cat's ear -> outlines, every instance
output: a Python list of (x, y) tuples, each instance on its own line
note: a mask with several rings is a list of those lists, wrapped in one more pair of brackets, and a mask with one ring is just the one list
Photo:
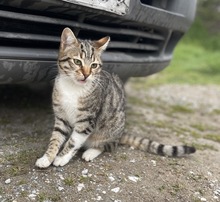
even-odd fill
[(61, 37), (61, 41), (60, 45), (61, 49), (65, 49), (66, 47), (71, 45), (73, 44), (77, 45), (75, 44), (78, 44), (78, 41), (74, 34), (71, 30), (70, 28), (65, 28), (62, 33)]
[(97, 41), (96, 40), (94, 44), (95, 48), (96, 48), (100, 51), (104, 51), (107, 47), (109, 43), (110, 39), (110, 38), (111, 37), (107, 36), (103, 38), (102, 38)]

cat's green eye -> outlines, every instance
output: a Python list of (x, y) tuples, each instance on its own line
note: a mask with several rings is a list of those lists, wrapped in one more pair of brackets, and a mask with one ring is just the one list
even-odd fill
[(82, 62), (78, 59), (74, 59), (74, 63), (77, 65), (81, 66), (82, 64)]
[(98, 64), (97, 63), (93, 63), (91, 66), (91, 68), (94, 68), (92, 69), (97, 68)]

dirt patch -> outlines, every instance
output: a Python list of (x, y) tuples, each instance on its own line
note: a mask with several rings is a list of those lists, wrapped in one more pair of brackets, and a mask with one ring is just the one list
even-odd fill
[(98, 201), (113, 202), (141, 201), (145, 202), (156, 201), (195, 201), (220, 201), (220, 121), (220, 86), (204, 86), (170, 85), (147, 88), (140, 88), (136, 86), (136, 80), (132, 79), (126, 87), (128, 100), (127, 109), (127, 122), (126, 131), (150, 138), (168, 144), (184, 144), (193, 145), (198, 149), (195, 154), (185, 158), (170, 158), (153, 155), (122, 146), (114, 154), (105, 153), (93, 161), (88, 163), (82, 160), (80, 152), (67, 166), (57, 168), (52, 166), (45, 170), (41, 170), (34, 167), (35, 160), (42, 155), (48, 143), (53, 125), (53, 116), (50, 105), (49, 92), (47, 98), (38, 96), (22, 88), (11, 90), (4, 90), (0, 91), (2, 99), (0, 105), (0, 201), (12, 201), (16, 202), (33, 201), (47, 202), (51, 201)]

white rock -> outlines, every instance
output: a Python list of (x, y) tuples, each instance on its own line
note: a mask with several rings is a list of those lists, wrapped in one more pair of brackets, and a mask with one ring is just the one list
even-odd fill
[(98, 196), (96, 200), (98, 201), (102, 200), (102, 197), (100, 196)]
[(212, 176), (212, 173), (208, 171), (207, 174), (210, 176)]
[(188, 172), (192, 175), (194, 175), (194, 172), (192, 171)]
[(85, 185), (82, 183), (80, 183), (79, 185), (78, 183), (77, 190), (80, 191), (84, 188), (85, 188)]
[(128, 176), (128, 179), (134, 182), (137, 182), (139, 179), (139, 177), (135, 176)]
[(33, 189), (32, 194), (37, 194), (39, 192), (35, 190), (34, 191)]
[(11, 183), (11, 179), (7, 179), (6, 181), (5, 179), (5, 184), (10, 184)]
[(58, 175), (61, 180), (64, 180), (64, 178), (62, 174), (60, 174)]
[(36, 194), (29, 194), (28, 197), (34, 199), (36, 196)]
[(134, 159), (133, 159), (128, 162), (134, 163), (137, 161)]
[(111, 182), (115, 180), (115, 178), (111, 176), (107, 177), (109, 178)]
[(206, 202), (208, 200), (206, 198), (202, 197), (200, 199), (201, 201)]
[(88, 169), (86, 169), (84, 168), (82, 172), (82, 175), (87, 175), (88, 173)]
[(91, 177), (92, 175), (93, 174), (88, 174), (88, 177)]
[(59, 186), (58, 189), (59, 191), (63, 191), (64, 189), (64, 187)]
[(117, 193), (121, 190), (119, 189), (121, 188), (117, 187), (110, 190), (113, 192)]
[(154, 165), (152, 166), (156, 166), (156, 161), (155, 160), (151, 160), (151, 163)]

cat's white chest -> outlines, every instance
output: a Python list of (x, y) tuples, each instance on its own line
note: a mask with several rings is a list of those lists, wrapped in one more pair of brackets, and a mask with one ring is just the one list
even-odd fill
[(67, 118), (69, 122), (74, 124), (76, 116), (77, 116), (77, 111), (79, 100), (79, 99), (83, 94), (84, 89), (82, 87), (74, 85), (73, 84), (69, 82), (64, 80), (60, 80), (58, 84), (58, 88), (60, 96), (60, 104), (62, 108), (65, 118)]

